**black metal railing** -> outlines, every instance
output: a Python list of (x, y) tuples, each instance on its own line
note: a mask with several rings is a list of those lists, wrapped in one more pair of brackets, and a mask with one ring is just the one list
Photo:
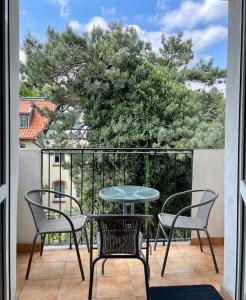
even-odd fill
[[(44, 188), (53, 189), (67, 193), (77, 198), (81, 203), (85, 213), (122, 213), (122, 206), (105, 203), (98, 197), (98, 193), (101, 188), (108, 186), (129, 184), (149, 186), (158, 189), (161, 195), (160, 200), (144, 205), (138, 203), (135, 207), (135, 213), (149, 213), (154, 215), (154, 220), (151, 229), (151, 238), (154, 238), (157, 227), (157, 216), (165, 199), (172, 194), (181, 191), (191, 189), (192, 185), (192, 174), (193, 150), (187, 149), (133, 148), (85, 148), (81, 149), (41, 149), (41, 186)], [(69, 214), (73, 213), (72, 203), (68, 202), (61, 198), (57, 195), (54, 199), (45, 199), (46, 205), (64, 210)], [(47, 244), (68, 243), (70, 239), (68, 234), (48, 236)], [(170, 213), (176, 213), (180, 208), (190, 204), (191, 198), (184, 198), (167, 208)], [(186, 240), (190, 238), (190, 232), (178, 230), (175, 235), (176, 240)]]

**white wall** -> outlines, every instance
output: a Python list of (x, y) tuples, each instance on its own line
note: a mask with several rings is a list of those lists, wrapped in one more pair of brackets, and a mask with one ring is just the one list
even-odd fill
[(238, 178), (238, 161), (239, 121), (240, 86), (240, 72), (241, 64), (240, 60), (241, 52), (241, 24), (242, 0), (235, 0), (231, 1), (228, 1), (229, 7), (228, 49), (227, 78), (227, 88), (225, 128), (225, 200), (225, 226), (224, 259), (224, 287), (231, 295), (235, 295), (236, 277), (237, 236), (237, 212)]
[(41, 184), (41, 154), (39, 150), (20, 149), (19, 162), (19, 177), (18, 200), (17, 227), (17, 243), (32, 243), (33, 238), (36, 231), (32, 216), (29, 207), (24, 199), (24, 195), (27, 191), (35, 188), (39, 189)]
[[(193, 159), (193, 176), (192, 189), (202, 189), (207, 188), (213, 190), (218, 193), (219, 196), (215, 202), (210, 215), (208, 227), (209, 232), (212, 237), (224, 237), (224, 150), (220, 149), (208, 149), (204, 150), (194, 150)], [(192, 199), (192, 204), (196, 204), (199, 203), (201, 195), (195, 193)], [(195, 232), (191, 233), (195, 236)]]
[[(9, 88), (10, 104), (8, 112), (9, 112), (9, 119), (6, 120), (9, 122), (9, 133), (10, 147), (9, 151), (10, 159), (10, 184), (9, 188), (10, 194), (10, 217), (9, 221), (10, 227), (10, 231), (9, 235), (10, 239), (10, 247), (9, 251), (10, 263), (10, 295), (9, 299), (13, 300), (16, 299), (16, 239), (17, 233), (16, 231), (17, 205), (18, 167), (18, 152), (19, 144), (18, 137), (19, 123), (17, 122), (19, 114), (18, 110), (19, 90), (19, 38), (18, 34), (19, 22), (19, 2), (15, 0), (11, 0), (5, 3), (8, 5), (8, 16), (6, 19), (7, 23), (9, 19), (8, 37), (9, 43), (9, 52), (6, 53), (6, 68), (9, 64), (10, 75), (9, 73)], [(10, 59), (7, 60), (7, 55)]]

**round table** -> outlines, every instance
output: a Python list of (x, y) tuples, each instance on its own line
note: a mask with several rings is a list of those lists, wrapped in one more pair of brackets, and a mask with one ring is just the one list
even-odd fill
[(141, 186), (126, 185), (124, 186), (116, 186), (108, 187), (104, 188), (99, 191), (99, 197), (105, 201), (112, 203), (122, 204), (123, 206), (123, 214), (127, 214), (127, 205), (131, 205), (131, 213), (134, 214), (134, 205), (140, 203), (146, 203), (157, 200), (159, 199), (160, 195), (159, 191), (155, 189), (147, 187)]

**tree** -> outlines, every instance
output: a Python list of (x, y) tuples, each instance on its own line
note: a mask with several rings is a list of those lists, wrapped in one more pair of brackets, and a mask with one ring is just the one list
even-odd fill
[(185, 80), (194, 81), (199, 81), (205, 83), (209, 85), (213, 85), (216, 81), (221, 80), (225, 80), (226, 74), (226, 70), (220, 68), (215, 66), (214, 65), (213, 59), (211, 59), (207, 62), (206, 62), (202, 59), (200, 59), (200, 60), (195, 66), (191, 68), (186, 70), (183, 74)]
[(36, 89), (29, 88), (25, 85), (22, 83), (21, 82), (19, 89), (19, 93), (21, 97), (31, 97), (40, 96), (40, 92)]
[(161, 58), (161, 62), (168, 66), (172, 69), (175, 68), (176, 70), (182, 68), (186, 67), (190, 61), (194, 58), (194, 55), (192, 49), (192, 40), (190, 39), (183, 41), (183, 32), (179, 33), (175, 36), (171, 36), (167, 38), (166, 38), (164, 34), (162, 36), (161, 46), (160, 50)]
[[(132, 147), (150, 147), (154, 146), (167, 147), (204, 147), (208, 145), (215, 148), (223, 145), (223, 130), (216, 130), (223, 127), (223, 110), (218, 119), (216, 106), (211, 111), (210, 103), (216, 95), (216, 104), (223, 108), (223, 98), (215, 93), (193, 92), (184, 86), (185, 79), (198, 78), (211, 81), (215, 77), (224, 74), (219, 68), (215, 68), (212, 63), (200, 65), (189, 70), (187, 65), (193, 57), (191, 40), (183, 41), (182, 33), (167, 39), (163, 35), (159, 58), (151, 50), (150, 44), (143, 41), (139, 38), (135, 29), (130, 27), (126, 28), (118, 24), (112, 24), (110, 28), (106, 30), (96, 27), (92, 32), (79, 35), (69, 28), (59, 33), (48, 27), (47, 34), (47, 41), (43, 43), (38, 42), (34, 37), (28, 35), (24, 44), (24, 49), (27, 57), (26, 64), (21, 66), (21, 72), (27, 76), (27, 87), (41, 89), (46, 85), (46, 91), (58, 105), (69, 105), (84, 111), (84, 125), (88, 127), (87, 139), (90, 145), (95, 146)], [(53, 136), (58, 144), (69, 140), (64, 129), (75, 126), (76, 118), (70, 114), (53, 116), (56, 120), (53, 130)], [(204, 129), (207, 138), (197, 141)], [(218, 121), (220, 126), (214, 126), (214, 119)], [(209, 101), (200, 101), (207, 97)], [(208, 110), (211, 116), (208, 118)]]

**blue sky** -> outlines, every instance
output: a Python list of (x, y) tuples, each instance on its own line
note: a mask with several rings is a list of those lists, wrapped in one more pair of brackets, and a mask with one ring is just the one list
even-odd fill
[[(91, 30), (95, 25), (107, 28), (108, 22), (120, 20), (126, 25), (135, 27), (141, 38), (147, 41), (151, 41), (154, 51), (158, 52), (161, 34), (172, 35), (180, 31), (184, 32), (184, 38), (192, 38), (195, 55), (194, 64), (201, 58), (207, 59), (213, 58), (216, 65), (226, 68), (227, 46), (227, 1), (221, 0), (123, 0), (125, 1), (116, 0), (20, 0), (20, 44), (22, 45), (25, 35), (29, 32), (41, 41), (45, 41), (45, 33), (48, 25), (53, 26), (56, 30), (61, 31), (68, 25), (80, 33), (86, 30)], [(23, 61), (25, 57), (23, 51), (20, 51), (20, 56)]]

